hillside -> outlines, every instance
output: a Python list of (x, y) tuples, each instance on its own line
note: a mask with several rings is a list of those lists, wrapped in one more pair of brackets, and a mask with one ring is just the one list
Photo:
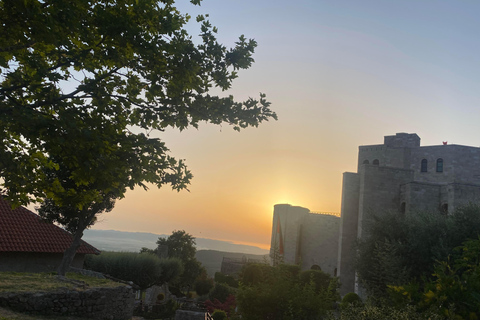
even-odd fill
[(200, 250), (196, 252), (196, 257), (202, 264), (207, 270), (208, 275), (214, 276), (215, 272), (220, 271), (223, 257), (234, 258), (241, 258), (245, 256), (247, 259), (266, 260), (268, 263), (269, 259), (268, 254), (246, 254), (242, 253), (228, 252), (212, 250)]

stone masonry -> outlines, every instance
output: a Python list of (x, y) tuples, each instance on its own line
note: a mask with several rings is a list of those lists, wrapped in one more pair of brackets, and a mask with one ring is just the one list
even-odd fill
[(303, 271), (309, 269), (313, 266), (319, 266), (323, 271), (332, 275), (336, 274), (337, 253), (340, 218), (334, 215), (326, 214), (311, 213), (308, 209), (301, 207), (284, 204), (278, 204), (274, 206), (274, 212), (270, 256), (274, 264), (278, 263), (280, 260), (289, 264), (300, 264)]
[(62, 316), (75, 316), (103, 320), (124, 320), (131, 319), (133, 315), (134, 301), (134, 292), (132, 287), (128, 286), (122, 286), (114, 288), (96, 288), (83, 291), (69, 290), (64, 290), (52, 292), (33, 292), (11, 293), (4, 293), (0, 294), (0, 306), (9, 308), (24, 313), (41, 315)]
[(284, 204), (275, 206), (274, 211), (270, 255), (274, 264), (280, 260), (292, 264), (301, 264), (303, 271), (316, 264), (324, 271), (340, 277), (341, 286), (340, 291), (341, 295), (351, 292), (358, 292), (354, 266), (356, 241), (365, 235), (363, 228), (364, 222), (369, 220), (373, 213), (380, 214), (387, 211), (397, 212), (401, 214), (414, 214), (421, 211), (436, 212), (440, 214), (450, 214), (457, 208), (470, 202), (480, 202), (480, 148), (458, 145), (452, 145), (420, 146), (420, 138), (417, 134), (399, 133), (391, 136), (384, 136), (384, 144), (359, 146), (357, 172), (344, 172), (341, 205), (341, 218), (329, 215), (312, 214), (308, 209)]
[(401, 214), (414, 214), (421, 211), (437, 212), (441, 214), (450, 214), (457, 208), (470, 202), (478, 202), (480, 198), (480, 148), (458, 145), (420, 146), (420, 138), (417, 134), (398, 133), (393, 136), (384, 136), (384, 144), (359, 146), (357, 173), (345, 172), (343, 178), (341, 221), (338, 260), (338, 274), (340, 278), (342, 295), (359, 290), (356, 286), (354, 263), (355, 254), (354, 247), (355, 240), (364, 236), (363, 224), (375, 213), (391, 211)]

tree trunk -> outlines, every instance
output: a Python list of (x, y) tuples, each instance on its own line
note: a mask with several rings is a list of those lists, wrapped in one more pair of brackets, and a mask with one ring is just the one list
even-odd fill
[(66, 273), (70, 267), (71, 264), (75, 256), (76, 252), (80, 245), (81, 238), (82, 238), (85, 227), (82, 228), (77, 230), (73, 236), (73, 240), (69, 248), (66, 249), (63, 256), (62, 260), (57, 270), (58, 275), (61, 276), (65, 276)]

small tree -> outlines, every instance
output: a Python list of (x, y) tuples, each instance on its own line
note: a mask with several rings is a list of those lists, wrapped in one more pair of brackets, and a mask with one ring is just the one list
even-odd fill
[[(200, 262), (195, 258), (196, 250), (194, 237), (183, 230), (176, 231), (173, 231), (171, 235), (166, 238), (158, 238), (157, 243), (158, 246), (166, 246), (168, 249), (168, 257), (179, 259), (183, 265), (183, 271), (176, 281), (170, 283), (170, 285), (175, 292), (181, 292), (183, 288), (186, 288), (187, 293), (193, 286), (196, 280), (204, 273), (206, 274), (206, 270), (202, 267)], [(158, 253), (158, 247), (153, 250), (142, 248), (141, 252), (147, 252)]]
[(198, 296), (202, 296), (208, 294), (213, 287), (214, 283), (213, 279), (209, 278), (205, 269), (204, 269), (200, 275), (195, 281), (194, 284), (194, 289)]

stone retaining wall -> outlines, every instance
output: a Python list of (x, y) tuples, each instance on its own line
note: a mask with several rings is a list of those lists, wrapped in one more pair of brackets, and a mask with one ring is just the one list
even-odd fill
[(82, 291), (66, 290), (51, 292), (34, 292), (12, 293), (4, 293), (0, 294), (0, 306), (5, 307), (21, 312), (33, 314), (64, 316), (74, 316), (105, 320), (122, 320), (131, 319), (133, 315), (134, 301), (134, 289), (128, 285), (114, 288), (95, 288)]

